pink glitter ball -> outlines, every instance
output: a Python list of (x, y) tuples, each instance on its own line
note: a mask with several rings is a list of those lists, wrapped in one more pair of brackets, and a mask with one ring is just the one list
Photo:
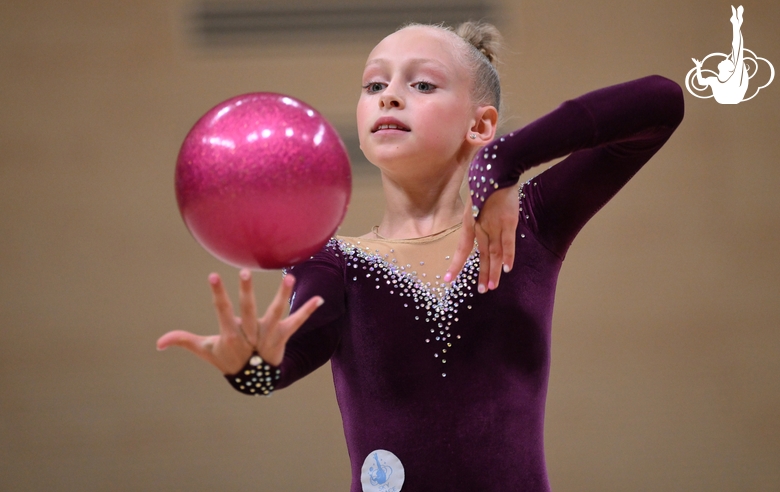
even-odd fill
[(345, 216), (351, 193), (351, 171), (345, 147), (333, 127), (313, 108), (292, 97), (271, 93), (250, 93), (232, 98), (214, 107), (198, 120), (183, 142), (177, 161), (175, 176), (176, 197), (183, 220), (191, 233), (204, 248), (219, 259), (234, 266), (267, 269), (280, 268), (302, 262), (321, 249), (334, 233)]

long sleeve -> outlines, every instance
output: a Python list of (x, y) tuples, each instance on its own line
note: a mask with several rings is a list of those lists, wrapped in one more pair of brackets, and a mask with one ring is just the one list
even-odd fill
[(663, 145), (681, 122), (684, 112), (682, 90), (674, 81), (655, 75), (600, 89), (563, 103), (557, 109), (516, 131), (495, 140), (478, 152), (470, 167), (469, 178), (474, 214), (477, 218), (486, 199), (497, 189), (515, 185), (523, 172), (535, 166), (566, 155), (571, 155), (538, 177), (530, 188), (525, 186), (522, 218), (552, 252), (562, 257), (578, 231)]
[(291, 300), (291, 313), (295, 311), (313, 296), (320, 295), (325, 301), (288, 341), (281, 367), (281, 377), (275, 387), (280, 390), (312, 372), (329, 360), (338, 345), (345, 322), (346, 305), (343, 267), (335, 247), (329, 244), (320, 252), (304, 263), (287, 270), (296, 277), (295, 291)]

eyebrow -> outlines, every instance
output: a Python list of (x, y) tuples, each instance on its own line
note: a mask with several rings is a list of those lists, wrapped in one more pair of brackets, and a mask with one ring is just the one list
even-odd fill
[[(417, 66), (424, 65), (432, 65), (448, 74), (450, 71), (446, 65), (437, 60), (429, 58), (414, 58), (408, 61), (413, 65)], [(380, 65), (385, 64), (389, 62), (389, 60), (382, 58), (376, 58), (371, 60), (366, 63), (365, 68), (375, 65)]]

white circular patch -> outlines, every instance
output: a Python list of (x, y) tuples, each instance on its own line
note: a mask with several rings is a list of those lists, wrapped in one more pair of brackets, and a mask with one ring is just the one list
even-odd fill
[(371, 452), (366, 458), (362, 467), (361, 478), (363, 492), (400, 492), (405, 478), (405, 474), (403, 466), (397, 456), (391, 452), (379, 449)]

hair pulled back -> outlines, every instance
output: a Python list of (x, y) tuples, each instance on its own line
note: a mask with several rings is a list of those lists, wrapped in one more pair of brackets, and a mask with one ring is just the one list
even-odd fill
[(502, 42), (500, 33), (494, 25), (481, 21), (466, 21), (454, 28), (440, 24), (422, 24), (414, 23), (405, 25), (401, 29), (409, 27), (428, 27), (442, 30), (451, 34), (463, 52), (465, 64), (472, 74), (473, 78), (472, 99), (479, 105), (491, 105), (500, 111), (501, 97), (500, 79), (496, 68), (497, 54), (501, 47)]
[(498, 110), (501, 102), (501, 90), (499, 77), (496, 69), (497, 53), (501, 46), (501, 36), (497, 28), (490, 23), (469, 21), (461, 24), (455, 29), (455, 33), (468, 44), (469, 50), (468, 62), (475, 77), (474, 98), (478, 104), (490, 104)]

